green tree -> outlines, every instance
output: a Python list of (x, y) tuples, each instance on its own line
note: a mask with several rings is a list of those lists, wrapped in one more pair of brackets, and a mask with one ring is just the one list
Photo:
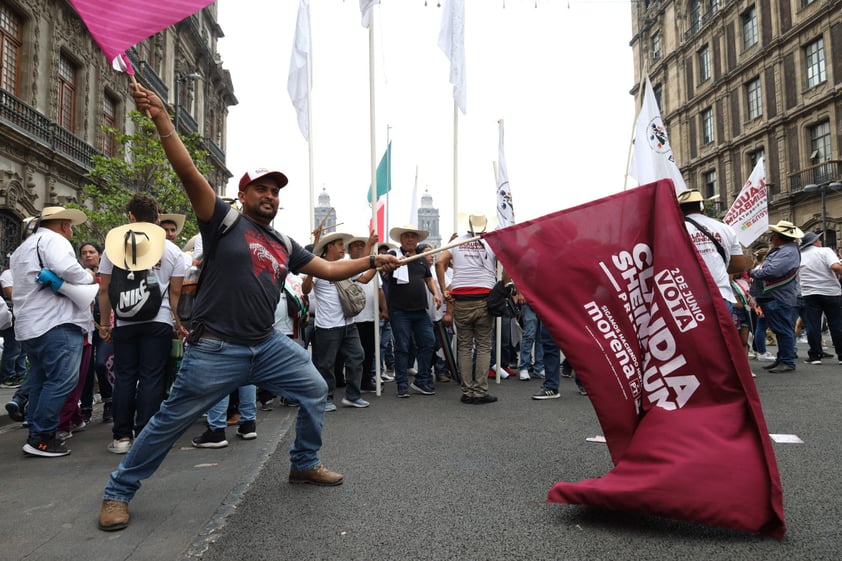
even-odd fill
[[(197, 222), (192, 207), (179, 179), (167, 159), (154, 125), (149, 118), (137, 111), (131, 111), (129, 116), (134, 125), (134, 133), (128, 134), (106, 126), (106, 133), (113, 135), (120, 148), (116, 156), (95, 155), (93, 159), (93, 167), (87, 175), (91, 182), (83, 187), (79, 204), (69, 203), (68, 207), (81, 209), (88, 215), (88, 222), (76, 228), (74, 242), (91, 241), (103, 242), (110, 229), (127, 223), (126, 205), (135, 193), (143, 192), (152, 196), (158, 201), (162, 213), (177, 213), (186, 215), (185, 225), (178, 241), (181, 245), (198, 232)], [(201, 135), (186, 132), (181, 138), (200, 171), (205, 174), (212, 168), (207, 159), (207, 152), (201, 149)]]

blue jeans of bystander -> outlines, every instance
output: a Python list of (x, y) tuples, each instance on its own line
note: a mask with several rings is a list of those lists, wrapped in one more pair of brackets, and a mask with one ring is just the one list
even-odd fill
[(413, 336), (417, 349), (417, 355), (418, 367), (414, 382), (416, 386), (429, 390), (434, 388), (430, 362), (435, 343), (432, 322), (425, 310), (408, 312), (395, 310), (390, 312), (390, 321), (392, 328), (395, 347), (395, 380), (398, 392), (407, 390), (409, 383), (407, 373), (409, 367), (410, 345), (410, 337)]
[(80, 327), (72, 324), (64, 324), (54, 327), (39, 337), (21, 342), (23, 350), (27, 353), (30, 361), (29, 382), (27, 386), (29, 390), (29, 406), (25, 417), (29, 424), (29, 432), (31, 436), (47, 436), (54, 432), (58, 426), (59, 418), (65, 399), (75, 387), (78, 380), (83, 344), (83, 335)]

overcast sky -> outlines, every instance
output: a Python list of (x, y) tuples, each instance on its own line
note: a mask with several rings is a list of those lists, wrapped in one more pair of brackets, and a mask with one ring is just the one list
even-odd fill
[[(498, 158), (498, 119), (505, 121), (505, 153), (516, 218), (520, 222), (622, 190), (636, 105), (629, 91), (634, 85), (631, 46), (631, 10), (628, 0), (536, 0), (507, 0), (466, 0), (467, 115), (459, 114), (458, 211), (495, 214), (496, 195), (493, 162)], [(417, 168), (419, 197), (428, 189), (441, 213), (441, 236), (446, 239), (453, 225), (453, 99), (448, 60), (437, 45), (442, 13), (435, 0), (383, 0), (374, 10), (374, 41), (377, 159), (391, 137), (393, 154), (389, 227), (408, 224)], [(235, 197), (237, 182), (245, 169), (263, 166), (282, 170), (291, 180), (283, 191), (276, 226), (302, 243), (309, 241), (309, 179), (308, 144), (301, 135), (286, 87), (298, 0), (219, 0), (219, 22), (226, 36), (218, 43), (224, 66), (230, 70), (239, 104), (229, 109), (226, 163), (233, 174), (227, 193)], [(365, 196), (370, 183), (369, 32), (361, 26), (358, 0), (311, 0), (313, 144), (315, 196), (325, 187), (345, 232), (365, 234), (371, 214)]]

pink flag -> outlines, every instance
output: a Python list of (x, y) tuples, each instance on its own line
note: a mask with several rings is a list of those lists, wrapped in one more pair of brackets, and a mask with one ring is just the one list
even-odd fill
[(211, 4), (213, 0), (160, 0), (153, 2), (146, 0), (121, 0), (117, 2), (110, 0), (69, 0), (76, 10), (110, 63), (115, 64), (115, 60), (122, 53), (139, 42)]
[[(559, 482), (548, 493), (551, 501), (646, 513), (782, 537), (785, 531), (781, 485), (772, 446), (751, 372), (727, 307), (686, 233), (672, 183), (661, 181), (489, 233), (484, 236), (559, 344), (587, 390), (601, 424), (615, 468), (603, 476), (575, 483)], [(562, 287), (549, 279), (563, 279)]]
[(123, 72), (131, 76), (135, 74), (134, 68), (124, 51), (118, 55), (112, 62), (112, 67), (119, 72)]

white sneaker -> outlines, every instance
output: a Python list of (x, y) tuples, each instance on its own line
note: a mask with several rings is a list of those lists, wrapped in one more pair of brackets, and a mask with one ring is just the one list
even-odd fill
[(124, 438), (119, 440), (115, 439), (111, 441), (107, 448), (109, 452), (116, 454), (126, 454), (130, 449), (132, 445), (132, 440), (128, 438)]
[(394, 376), (388, 375), (385, 371), (381, 371), (381, 381), (385, 383), (394, 381)]
[(767, 351), (768, 352), (764, 353), (757, 354), (757, 360), (762, 361), (773, 362), (776, 360), (776, 356), (771, 353)]
[(521, 369), (519, 372), (519, 380), (523, 381), (527, 381), (530, 380), (530, 375), (528, 369)]

